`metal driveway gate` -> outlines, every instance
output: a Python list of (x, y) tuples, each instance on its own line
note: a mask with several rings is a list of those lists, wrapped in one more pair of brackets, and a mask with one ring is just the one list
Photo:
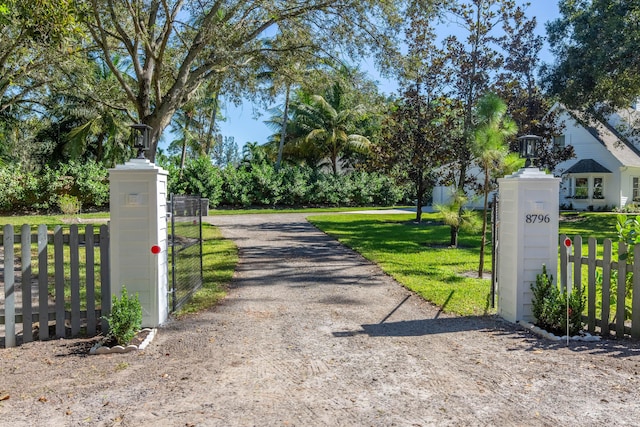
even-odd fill
[(171, 223), (169, 236), (171, 289), (171, 311), (174, 312), (190, 299), (194, 292), (202, 286), (203, 280), (202, 245), (202, 199), (198, 196), (170, 195)]

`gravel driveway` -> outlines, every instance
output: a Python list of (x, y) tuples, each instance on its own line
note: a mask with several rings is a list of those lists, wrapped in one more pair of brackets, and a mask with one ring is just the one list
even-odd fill
[(164, 326), (144, 353), (86, 357), (82, 340), (48, 341), (0, 351), (0, 393), (11, 397), (0, 402), (0, 425), (249, 426), (407, 426), (638, 425), (640, 421), (640, 345), (627, 341), (557, 344), (542, 340), (496, 317), (451, 317), (409, 292), (376, 267), (312, 227), (301, 214), (220, 216), (206, 218), (239, 246), (241, 259), (228, 296), (217, 308)]

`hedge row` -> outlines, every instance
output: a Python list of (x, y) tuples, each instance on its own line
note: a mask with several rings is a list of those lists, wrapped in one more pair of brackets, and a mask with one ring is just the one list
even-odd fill
[(251, 206), (345, 206), (391, 205), (410, 200), (406, 187), (399, 187), (387, 175), (356, 171), (337, 176), (329, 173), (315, 171), (308, 167), (284, 165), (278, 172), (270, 163), (250, 164), (238, 167), (228, 167), (221, 169), (211, 164), (207, 159), (189, 161), (180, 178), (179, 171), (169, 166), (169, 191), (178, 194), (198, 194), (210, 200), (210, 206), (246, 207)]
[[(237, 167), (218, 168), (205, 158), (189, 161), (181, 175), (177, 166), (163, 165), (169, 172), (168, 191), (175, 194), (198, 194), (209, 199), (211, 207), (286, 206), (357, 206), (390, 205), (407, 202), (410, 198), (406, 188), (399, 187), (386, 175), (356, 171), (337, 176), (332, 174), (315, 171), (308, 167), (286, 166), (277, 171), (271, 164), (248, 164)], [(0, 212), (47, 212), (58, 211), (58, 201), (62, 195), (71, 195), (77, 197), (83, 210), (108, 208), (109, 196), (108, 170), (95, 162), (71, 162), (53, 169), (47, 166), (38, 174), (26, 172), (17, 165), (10, 165), (0, 168)]]
[(101, 208), (107, 206), (109, 201), (109, 194), (108, 171), (101, 165), (93, 161), (83, 162), (71, 161), (53, 168), (47, 166), (37, 174), (24, 170), (17, 164), (6, 165), (0, 169), (0, 212), (17, 212), (58, 211), (58, 199), (64, 195), (71, 195), (77, 197), (83, 209)]

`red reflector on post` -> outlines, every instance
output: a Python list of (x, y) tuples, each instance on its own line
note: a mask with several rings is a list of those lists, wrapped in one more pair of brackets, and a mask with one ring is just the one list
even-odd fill
[(161, 250), (160, 246), (156, 245), (153, 245), (151, 248), (151, 252), (154, 254), (158, 254), (162, 251)]

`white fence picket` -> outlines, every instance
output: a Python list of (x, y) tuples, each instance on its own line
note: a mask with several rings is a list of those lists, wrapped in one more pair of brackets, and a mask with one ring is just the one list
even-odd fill
[(21, 273), (22, 309), (22, 326), (23, 342), (31, 342), (33, 339), (33, 325), (31, 289), (31, 278), (32, 274), (31, 267), (31, 233), (30, 226), (25, 224), (21, 229)]
[(38, 323), (39, 327), (38, 331), (40, 340), (44, 340), (49, 338), (49, 318), (48, 277), (47, 270), (48, 260), (47, 256), (48, 252), (48, 244), (47, 229), (46, 225), (42, 224), (38, 228), (38, 233), (37, 237), (38, 243), (38, 284), (39, 298)]
[(3, 242), (4, 250), (4, 268), (5, 290), (5, 347), (14, 347), (16, 343), (15, 300), (15, 281), (14, 266), (15, 262), (14, 251), (14, 230), (12, 225), (5, 225), (4, 230), (5, 238)]

